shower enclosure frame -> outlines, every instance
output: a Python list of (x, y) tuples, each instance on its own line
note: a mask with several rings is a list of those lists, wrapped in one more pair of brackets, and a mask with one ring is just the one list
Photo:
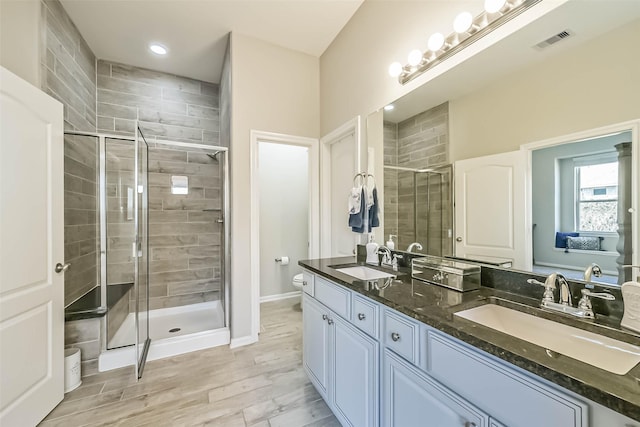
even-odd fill
[[(222, 224), (221, 242), (223, 258), (223, 264), (221, 269), (222, 289), (222, 297), (224, 320), (223, 328), (230, 328), (230, 227), (228, 222), (230, 218), (230, 196), (228, 147), (168, 140), (150, 140), (152, 144), (194, 149), (199, 150), (223, 153), (222, 172), (222, 204), (221, 217), (217, 221)], [(100, 226), (100, 269), (99, 273), (100, 285), (100, 305), (98, 309), (107, 311), (107, 282), (106, 278), (107, 272), (107, 236), (106, 223), (107, 219), (106, 204), (106, 139), (112, 139), (122, 141), (129, 141), (137, 146), (138, 142), (137, 134), (133, 136), (95, 132), (69, 130), (64, 132), (65, 135), (92, 137), (98, 139), (99, 160), (98, 186), (100, 207), (98, 211)], [(110, 351), (107, 347), (107, 339), (106, 320), (101, 325), (101, 353)], [(139, 354), (136, 350), (136, 375), (140, 374), (137, 361)], [(144, 354), (148, 353), (149, 346), (145, 345)], [(136, 331), (136, 340), (137, 342), (138, 331)], [(136, 130), (138, 126), (136, 121)]]
[[(400, 172), (409, 172), (413, 174), (413, 206), (414, 212), (413, 219), (414, 241), (417, 241), (418, 223), (418, 206), (417, 175), (426, 174), (427, 180), (427, 209), (430, 210), (431, 203), (430, 180), (429, 175), (437, 175), (440, 179), (440, 187), (444, 186), (444, 174), (450, 174), (449, 191), (446, 192), (449, 198), (451, 207), (450, 220), (451, 227), (450, 232), (446, 237), (442, 236), (440, 240), (440, 253), (444, 256), (444, 241), (449, 239), (452, 250), (454, 246), (453, 230), (455, 229), (453, 210), (454, 185), (453, 178), (454, 168), (453, 164), (444, 164), (438, 166), (420, 169), (400, 166), (388, 165), (383, 165), (384, 169), (392, 170)], [(440, 224), (444, 222), (443, 212), (441, 209), (440, 214)], [(424, 247), (428, 247), (427, 243)]]

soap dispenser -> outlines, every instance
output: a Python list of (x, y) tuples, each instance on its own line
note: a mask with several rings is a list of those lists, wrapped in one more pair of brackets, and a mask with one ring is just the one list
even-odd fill
[(398, 238), (396, 237), (398, 236), (390, 234), (389, 236), (389, 240), (386, 243), (386, 247), (390, 249), (390, 250), (394, 250), (394, 243), (393, 239), (394, 237)]
[(369, 243), (367, 243), (366, 248), (367, 257), (366, 258), (366, 263), (378, 265), (379, 261), (378, 258), (377, 250), (379, 246), (375, 241), (375, 236), (372, 234), (370, 234), (369, 239)]

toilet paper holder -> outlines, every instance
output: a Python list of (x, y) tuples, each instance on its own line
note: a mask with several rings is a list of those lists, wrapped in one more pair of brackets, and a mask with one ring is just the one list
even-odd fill
[(275, 258), (275, 262), (282, 262), (282, 258)]
[(289, 257), (287, 256), (281, 256), (283, 257), (275, 258), (275, 262), (280, 263), (282, 264), (280, 265), (288, 265), (289, 263)]

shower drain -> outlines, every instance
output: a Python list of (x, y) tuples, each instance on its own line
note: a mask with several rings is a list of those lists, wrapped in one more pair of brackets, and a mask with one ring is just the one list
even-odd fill
[(180, 328), (173, 328), (168, 331), (168, 332), (173, 333), (178, 332), (182, 329)]

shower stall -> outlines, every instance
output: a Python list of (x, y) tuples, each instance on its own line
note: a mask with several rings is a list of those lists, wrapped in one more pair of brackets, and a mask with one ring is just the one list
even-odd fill
[(405, 250), (412, 242), (419, 242), (423, 247), (422, 253), (439, 256), (451, 256), (453, 252), (453, 206), (452, 165), (447, 165), (431, 168), (419, 169), (389, 165), (384, 165), (385, 180), (384, 185), (384, 194), (393, 202), (386, 204), (385, 217), (385, 234), (392, 234), (397, 236), (397, 244), (396, 249)]
[(65, 258), (73, 265), (65, 279), (65, 306), (72, 307), (77, 300), (89, 298), (94, 304), (88, 310), (102, 316), (99, 367), (101, 371), (134, 364), (138, 378), (142, 375), (145, 361), (229, 343), (228, 289), (229, 239), (225, 221), (229, 216), (227, 148), (180, 142), (147, 141), (137, 125), (134, 137), (69, 131), (65, 133)]

